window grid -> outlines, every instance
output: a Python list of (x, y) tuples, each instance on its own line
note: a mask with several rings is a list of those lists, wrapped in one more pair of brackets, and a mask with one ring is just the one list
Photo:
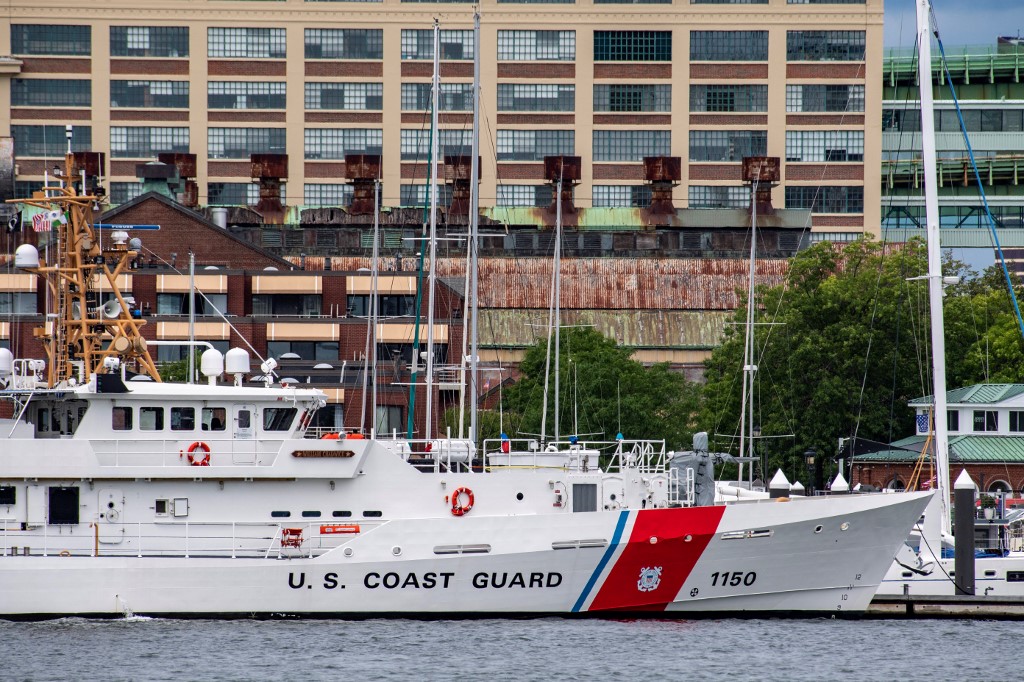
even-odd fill
[(383, 110), (383, 83), (334, 83), (306, 82), (305, 87), (305, 108), (309, 110), (347, 110), (352, 111)]
[(286, 83), (282, 82), (222, 81), (210, 81), (207, 88), (207, 104), (209, 109), (248, 109), (252, 110), (275, 109), (286, 109)]
[(545, 156), (566, 155), (575, 155), (575, 130), (504, 130), (498, 129), (497, 134), (497, 161), (542, 161)]
[(787, 112), (864, 112), (865, 102), (865, 85), (787, 85), (786, 96)]
[(692, 185), (688, 188), (688, 207), (704, 209), (711, 208), (746, 208), (750, 206), (751, 200), (749, 188), (741, 186), (726, 186)]
[(646, 185), (593, 185), (592, 206), (597, 207), (631, 207), (648, 208), (651, 203), (651, 188)]
[(861, 61), (865, 60), (866, 35), (865, 31), (787, 31), (787, 61)]
[(208, 133), (208, 158), (213, 159), (249, 159), (250, 155), (256, 153), (286, 153), (286, 132), (284, 128), (209, 128)]
[[(401, 129), (400, 154), (402, 160), (408, 160), (427, 161), (430, 154), (430, 131), (418, 129)], [(443, 129), (439, 131), (440, 144), (438, 158), (442, 159), (445, 155), (470, 155), (472, 145), (472, 131), (467, 129)]]
[(728, 62), (751, 61), (768, 61), (768, 31), (690, 31), (690, 61), (721, 61)]
[(353, 189), (352, 185), (344, 184), (306, 183), (304, 187), (304, 206), (347, 206), (351, 204)]
[(241, 58), (284, 59), (286, 55), (286, 29), (276, 28), (225, 28), (209, 27), (208, 32), (208, 58)]
[(785, 204), (787, 208), (809, 209), (814, 213), (831, 213), (836, 214), (864, 212), (864, 188), (860, 186), (826, 186), (818, 187), (796, 186), (786, 186), (785, 191)]
[[(233, 206), (254, 205), (259, 202), (259, 185), (252, 183), (239, 183), (209, 182), (208, 187), (207, 204), (212, 205), (226, 205)], [(285, 199), (283, 185), (282, 187), (282, 200)]]
[(767, 105), (768, 85), (747, 85), (716, 84), (712, 85), (690, 85), (690, 112), (767, 112)]
[(642, 130), (628, 129), (626, 130), (594, 130), (593, 135), (593, 158), (595, 162), (608, 161), (642, 162), (644, 157), (667, 156), (671, 155), (671, 130)]
[(551, 205), (553, 193), (552, 187), (548, 185), (498, 185), (496, 203), (500, 207), (546, 207)]
[[(472, 83), (441, 83), (439, 101), (439, 111), (472, 111)], [(403, 83), (401, 89), (401, 106), (403, 111), (429, 111), (432, 106), (432, 87), (430, 83)]]
[(383, 130), (366, 128), (326, 129), (307, 128), (305, 131), (304, 148), (305, 159), (316, 160), (322, 159), (337, 160), (344, 160), (346, 154), (382, 154)]
[[(402, 184), (400, 187), (400, 204), (403, 206), (425, 206), (429, 204), (429, 185), (425, 184)], [(440, 185), (438, 193), (438, 204), (442, 206), (447, 206), (451, 204), (452, 199), (451, 186), (447, 185)]]
[(671, 85), (644, 85), (622, 84), (602, 85), (594, 85), (594, 112), (666, 112), (671, 111)]
[(310, 59), (338, 59), (355, 60), (360, 59), (379, 60), (383, 58), (383, 29), (316, 29), (306, 28), (305, 33), (305, 58)]
[[(967, 132), (1024, 132), (1024, 109), (973, 109), (965, 108), (961, 110)], [(883, 131), (920, 132), (920, 110), (883, 109)], [(934, 111), (936, 132), (960, 132), (960, 124), (955, 109)], [(963, 150), (957, 152), (957, 157), (964, 156)], [(980, 154), (982, 150), (976, 150), (976, 155)], [(919, 153), (913, 158), (919, 158)]]
[(111, 158), (144, 158), (153, 157), (162, 152), (170, 152), (187, 153), (189, 149), (189, 127), (138, 127), (116, 126), (110, 128), (111, 152)]
[(110, 31), (110, 48), (111, 56), (120, 57), (189, 57), (189, 27), (181, 27), (111, 26)]
[(497, 87), (498, 107), (498, 112), (515, 111), (539, 111), (570, 112), (575, 111), (575, 84), (539, 84), (499, 83)]
[(11, 52), (15, 55), (87, 56), (91, 54), (91, 28), (87, 26), (11, 24)]
[(672, 31), (594, 31), (594, 61), (624, 61), (629, 62), (672, 61)]
[(113, 80), (110, 86), (111, 108), (189, 108), (189, 81), (184, 81)]
[[(441, 29), (439, 37), (441, 60), (473, 60), (474, 42), (473, 30), (449, 30)], [(401, 34), (401, 60), (433, 60), (433, 31), (429, 29), (402, 29)]]
[(786, 131), (786, 160), (792, 162), (820, 162), (863, 161), (864, 147), (864, 131)]
[(83, 79), (26, 79), (16, 78), (11, 80), (11, 106), (53, 107), (91, 107), (91, 81)]
[(690, 130), (690, 155), (689, 160), (695, 162), (740, 162), (744, 156), (764, 156), (767, 152), (767, 131), (759, 130), (731, 130), (727, 131), (705, 130)]
[(142, 183), (137, 181), (132, 182), (110, 182), (109, 199), (111, 204), (118, 205), (126, 203), (136, 198), (142, 194)]
[(562, 31), (546, 30), (498, 30), (498, 61), (574, 61), (576, 49), (576, 33), (572, 30)]
[[(11, 134), (14, 140), (15, 157), (50, 157), (63, 159), (67, 149), (66, 129), (64, 125), (11, 125)], [(73, 127), (72, 151), (88, 151), (92, 147), (90, 126), (77, 126)]]

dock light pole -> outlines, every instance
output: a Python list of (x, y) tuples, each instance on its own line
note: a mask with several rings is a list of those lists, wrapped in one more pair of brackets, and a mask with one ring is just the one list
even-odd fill
[(814, 493), (817, 451), (812, 447), (805, 451), (804, 456), (806, 466), (808, 474), (807, 495), (810, 496)]

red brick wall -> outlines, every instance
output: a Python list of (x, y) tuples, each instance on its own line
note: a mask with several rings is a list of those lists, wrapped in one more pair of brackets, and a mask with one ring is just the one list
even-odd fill
[(287, 63), (283, 61), (265, 61), (261, 60), (245, 61), (210, 60), (208, 64), (208, 75), (213, 76), (285, 76)]
[(645, 180), (644, 166), (641, 164), (619, 164), (595, 163), (593, 166), (593, 180)]
[(863, 79), (865, 75), (865, 65), (861, 63), (846, 63), (827, 62), (823, 63), (813, 63), (787, 64), (786, 79), (803, 78), (850, 78)]
[(833, 163), (826, 165), (809, 164), (803, 165), (787, 164), (785, 170), (785, 180), (793, 180), (817, 181), (824, 180), (864, 180), (864, 167), (860, 164), (851, 164)]
[[(964, 467), (982, 492), (987, 490), (993, 481), (1004, 481), (1010, 483), (1016, 493), (1024, 489), (1024, 465), (1016, 463), (982, 464), (969, 464), (965, 466), (954, 463), (950, 465), (951, 480), (955, 480)], [(851, 473), (851, 486), (861, 483), (882, 487), (897, 476), (905, 484), (911, 479), (913, 464), (890, 464), (866, 463), (864, 464), (854, 464)], [(926, 464), (921, 474), (921, 481), (926, 480), (930, 477), (929, 468)]]
[(333, 310), (341, 311), (334, 313), (344, 316), (346, 308), (347, 293), (346, 290), (346, 276), (338, 274), (324, 273), (322, 280), (323, 284), (322, 295), (322, 311), (326, 314)]
[(32, 57), (28, 58), (21, 58), (22, 63), (21, 74), (44, 73), (74, 73), (87, 74), (91, 73), (91, 59), (51, 58)]
[(110, 74), (115, 75), (129, 74), (150, 75), (189, 75), (189, 60), (174, 60), (162, 59), (156, 60), (134, 59), (110, 59)]
[[(473, 64), (470, 62), (441, 62), (440, 67), (440, 74), (441, 78), (473, 78)], [(402, 78), (411, 77), (431, 77), (433, 72), (433, 66), (431, 62), (427, 61), (407, 61), (402, 63), (401, 74)]]
[(862, 215), (827, 215), (815, 214), (813, 218), (813, 223), (814, 227), (853, 228), (863, 228), (864, 223), (864, 219)]
[(504, 62), (498, 64), (497, 74), (499, 78), (551, 78), (570, 79), (575, 78), (575, 64), (571, 63), (510, 63)]
[(504, 114), (498, 113), (497, 118), (497, 124), (530, 125), (538, 124), (541, 125), (573, 125), (575, 122), (575, 114), (538, 114), (506, 113)]
[(595, 63), (594, 68), (594, 79), (634, 79), (638, 78), (651, 79), (657, 79), (661, 78), (668, 79), (672, 78), (672, 63), (658, 63), (654, 64), (644, 63)]
[(304, 167), (305, 177), (310, 178), (342, 179), (346, 178), (346, 168), (344, 162), (324, 163), (317, 163), (305, 162)]
[(598, 125), (671, 125), (671, 115), (667, 114), (642, 114), (638, 113), (620, 114), (613, 114), (594, 114), (593, 119), (593, 124)]
[(227, 313), (232, 316), (241, 317), (251, 314), (251, 276), (237, 274), (228, 276), (228, 308)]
[(216, 177), (240, 177), (251, 178), (252, 166), (250, 161), (210, 161), (208, 164), (208, 174), (211, 178)]
[(787, 114), (786, 121), (787, 125), (854, 125), (859, 126), (864, 125), (865, 117), (861, 114), (823, 114), (818, 113), (814, 114)]
[(544, 180), (544, 168), (543, 163), (499, 163), (497, 167), (497, 176), (499, 180)]
[(761, 114), (690, 114), (690, 125), (767, 125), (767, 115)]
[(689, 165), (689, 180), (742, 180), (742, 168), (741, 164), (692, 164)]
[(209, 111), (207, 117), (209, 122), (230, 122), (253, 123), (284, 123), (287, 115), (283, 112), (257, 111)]
[(310, 123), (365, 123), (370, 124), (374, 123), (378, 124), (382, 124), (382, 114), (369, 112), (328, 112), (316, 111), (316, 112), (305, 112), (305, 122)]
[(188, 111), (143, 110), (112, 110), (110, 113), (112, 121), (188, 121)]
[(383, 63), (379, 61), (306, 61), (305, 66), (305, 75), (313, 77), (383, 77)]
[[(156, 288), (156, 274), (144, 271), (133, 271), (131, 294), (135, 298), (137, 308), (145, 312), (147, 303), (150, 311), (154, 315), (157, 309)], [(150, 328), (147, 338), (153, 334), (153, 330)]]
[(85, 120), (87, 121), (91, 119), (91, 111), (79, 109), (40, 109), (19, 108), (15, 109), (11, 109), (11, 118), (16, 120), (18, 119), (37, 120), (41, 119), (48, 120)]
[(702, 63), (690, 64), (690, 79), (749, 79), (768, 78), (769, 70), (768, 65), (759, 63), (741, 64), (732, 63), (728, 64)]

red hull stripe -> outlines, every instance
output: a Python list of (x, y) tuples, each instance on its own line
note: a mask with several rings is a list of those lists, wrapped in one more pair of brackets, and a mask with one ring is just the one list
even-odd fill
[(645, 510), (638, 512), (628, 541), (587, 610), (662, 610), (677, 597), (680, 590), (717, 530), (725, 509), (724, 505), (681, 509)]

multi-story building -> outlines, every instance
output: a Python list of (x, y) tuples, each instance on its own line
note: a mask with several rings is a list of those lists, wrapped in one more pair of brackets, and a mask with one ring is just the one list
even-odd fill
[[(14, 137), (16, 194), (26, 195), (66, 149), (65, 124), (74, 124), (72, 148), (107, 152), (110, 198), (121, 204), (140, 192), (135, 166), (167, 151), (196, 153), (199, 204), (255, 204), (258, 189), (251, 181), (249, 159), (252, 153), (288, 154), (285, 200), (291, 206), (344, 206), (352, 190), (344, 178), (346, 153), (382, 154), (384, 205), (420, 205), (426, 197), (433, 17), (440, 17), (442, 154), (469, 153), (474, 42), (470, 2), (283, 0), (270, 1), (170, 0), (160, 3), (35, 0), (9, 3), (0, 13), (0, 92), (0, 135)], [(674, 196), (677, 207), (737, 207), (750, 202), (741, 182), (741, 158), (752, 154), (781, 157), (783, 183), (774, 190), (774, 206), (813, 209), (815, 238), (844, 238), (879, 225), (883, 0), (485, 0), (481, 1), (481, 203), (488, 207), (536, 206), (550, 200), (541, 162), (546, 155), (580, 155), (583, 166), (575, 200), (580, 207), (637, 207), (651, 201), (641, 161), (648, 156), (680, 156), (684, 170)]]

